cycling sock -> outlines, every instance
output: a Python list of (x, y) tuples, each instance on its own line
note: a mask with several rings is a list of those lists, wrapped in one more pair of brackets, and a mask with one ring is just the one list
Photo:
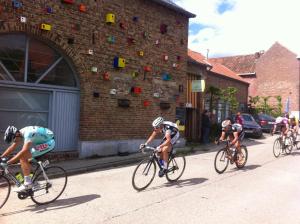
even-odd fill
[(30, 176), (24, 176), (24, 185), (27, 185), (32, 184), (32, 181)]
[(163, 164), (164, 169), (167, 169), (167, 163), (168, 162), (164, 161), (164, 166)]

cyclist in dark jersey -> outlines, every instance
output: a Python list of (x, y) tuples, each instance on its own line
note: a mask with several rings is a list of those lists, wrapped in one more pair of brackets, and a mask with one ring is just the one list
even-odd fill
[(140, 148), (143, 148), (153, 140), (154, 140), (157, 135), (157, 134), (161, 133), (164, 135), (163, 139), (161, 143), (157, 148), (157, 152), (160, 152), (163, 160), (163, 166), (164, 170), (162, 172), (164, 173), (160, 173), (159, 176), (163, 176), (167, 169), (167, 165), (169, 153), (172, 148), (173, 145), (175, 144), (179, 137), (179, 131), (177, 126), (175, 123), (168, 121), (164, 121), (163, 117), (158, 117), (153, 121), (152, 125), (154, 129), (152, 133), (148, 139), (145, 143), (140, 145)]
[(241, 124), (236, 123), (232, 124), (230, 119), (227, 119), (222, 122), (222, 134), (219, 140), (222, 141), (228, 138), (229, 138), (230, 142), (230, 146), (235, 146), (237, 150), (239, 158), (240, 158), (241, 150), (241, 141), (244, 139), (245, 133)]

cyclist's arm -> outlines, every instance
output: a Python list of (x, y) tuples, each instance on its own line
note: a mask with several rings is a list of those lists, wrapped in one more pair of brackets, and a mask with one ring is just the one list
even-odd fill
[(235, 132), (233, 132), (234, 139), (232, 140), (231, 145), (237, 144), (235, 143), (239, 140), (238, 139), (239, 136), (237, 131)]
[(6, 163), (8, 164), (12, 164), (17, 162), (22, 156), (22, 155), (28, 151), (29, 151), (30, 147), (32, 146), (32, 142), (28, 141), (30, 142), (25, 142), (20, 152), (19, 152), (12, 158)]
[(148, 139), (145, 144), (149, 144), (154, 138), (155, 140), (155, 137), (157, 134), (154, 130)]
[(18, 146), (20, 143), (16, 142), (12, 142), (14, 143), (10, 145), (1, 156), (2, 157), (6, 157), (12, 153)]
[(222, 132), (221, 136), (219, 140), (221, 141), (225, 140), (225, 131), (222, 131)]
[(165, 146), (166, 146), (171, 143), (171, 136), (170, 132), (167, 131), (165, 135), (166, 141), (164, 141), (164, 143), (159, 146), (161, 148)]

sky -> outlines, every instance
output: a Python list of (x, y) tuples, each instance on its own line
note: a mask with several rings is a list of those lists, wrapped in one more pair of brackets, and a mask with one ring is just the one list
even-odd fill
[(190, 12), (197, 15), (196, 18), (190, 19), (189, 28), (189, 48), (202, 54), (209, 57), (215, 57), (252, 54), (262, 50), (267, 51), (276, 41), (296, 54), (300, 57), (300, 0), (172, 0), (178, 5)]

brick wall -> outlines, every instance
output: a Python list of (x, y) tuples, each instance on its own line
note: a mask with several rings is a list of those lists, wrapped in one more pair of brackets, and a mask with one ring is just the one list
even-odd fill
[[(279, 95), (282, 97), (283, 111), (285, 108), (285, 104), (288, 97), (290, 97), (290, 111), (299, 111), (299, 91), (300, 93), (299, 84), (299, 61), (296, 59), (297, 55), (287, 49), (278, 43), (275, 43), (269, 50), (265, 52), (257, 62), (256, 67), (256, 74), (257, 78), (254, 84), (256, 91), (256, 95), (263, 96), (275, 96)], [(277, 100), (271, 97), (270, 103), (277, 105)]]
[(219, 88), (224, 89), (228, 87), (233, 87), (237, 88), (238, 91), (237, 92), (236, 97), (239, 103), (244, 104), (246, 104), (248, 99), (248, 84), (240, 81), (227, 78), (214, 73), (209, 72), (209, 73), (206, 80), (206, 86), (214, 86)]
[[(161, 115), (170, 120), (175, 120), (175, 106), (182, 106), (185, 102), (187, 52), (188, 18), (169, 9), (147, 0), (120, 0), (74, 1), (77, 3), (70, 5), (56, 1), (22, 0), (22, 7), (18, 9), (13, 9), (10, 1), (2, 1), (0, 3), (0, 33), (6, 33), (17, 32), (26, 33), (44, 41), (62, 51), (70, 60), (74, 66), (80, 81), (81, 95), (80, 122), (80, 140), (84, 141), (141, 138), (145, 138), (149, 133), (152, 120), (157, 116)], [(126, 67), (122, 69), (114, 69), (112, 65), (115, 56), (126, 58)], [(112, 26), (105, 23), (106, 13), (115, 13), (117, 22)], [(129, 99), (131, 103), (129, 108), (117, 107), (117, 100), (122, 98)], [(127, 92), (133, 86), (142, 87), (142, 92), (138, 97)], [(159, 106), (160, 101), (168, 101), (171, 105), (171, 109), (161, 110)], [(42, 31), (39, 27), (42, 22), (52, 25), (52, 31)], [(161, 34), (160, 29), (162, 23), (168, 25), (168, 30), (167, 34)], [(86, 4), (87, 11), (81, 13), (78, 9), (79, 2)], [(171, 81), (162, 81), (162, 73), (167, 73), (171, 75)], [(150, 66), (152, 71), (147, 73), (144, 80), (144, 66)], [(109, 81), (103, 80), (102, 75), (107, 72), (111, 76)], [(161, 98), (154, 98), (152, 93), (162, 91)], [(53, 8), (53, 13), (48, 13), (44, 10), (47, 6)], [(111, 89), (119, 90), (117, 95), (109, 95)], [(22, 15), (27, 18), (26, 24), (19, 21)], [(184, 86), (183, 92), (179, 93), (177, 88), (180, 84)], [(93, 66), (98, 68), (97, 74), (90, 71)], [(147, 108), (143, 104), (146, 99), (151, 103)], [(108, 38), (115, 37), (115, 43), (109, 43)], [(136, 78), (132, 78), (133, 71), (140, 73)], [(94, 50), (94, 55), (87, 55), (89, 49)], [(144, 57), (138, 56), (138, 51), (144, 51)], [(163, 60), (163, 55), (168, 55), (168, 61)], [(99, 93), (99, 97), (93, 97), (94, 92)], [(173, 68), (173, 63), (179, 64), (177, 68)], [(73, 38), (74, 43), (70, 44), (69, 38)], [(128, 39), (133, 38), (133, 43), (129, 43)], [(145, 31), (147, 36), (142, 36)], [(159, 45), (155, 44), (158, 39)]]

